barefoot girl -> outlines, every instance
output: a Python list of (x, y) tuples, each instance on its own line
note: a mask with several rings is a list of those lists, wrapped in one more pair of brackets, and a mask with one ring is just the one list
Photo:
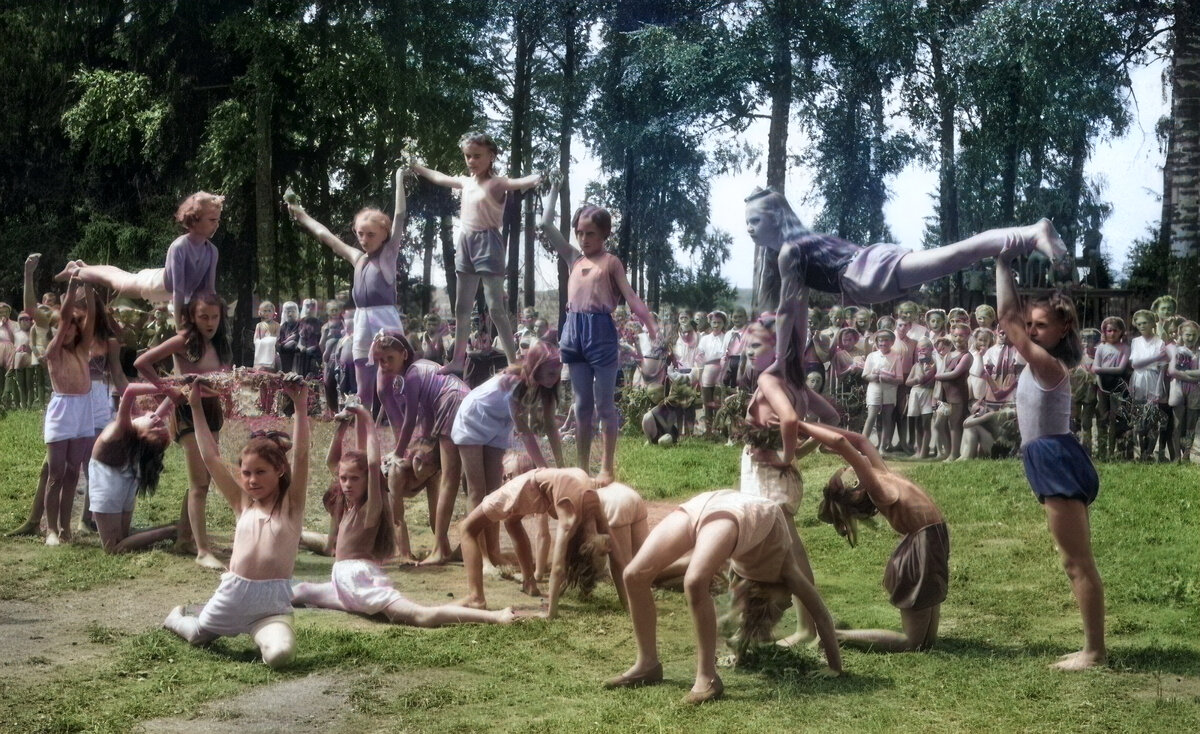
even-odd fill
[(932, 416), (934, 408), (934, 391), (936, 368), (933, 357), (934, 350), (931, 340), (922, 336), (916, 343), (916, 357), (907, 378), (909, 390), (907, 413), (912, 422), (915, 453), (916, 458), (926, 458), (930, 449)]
[[(831, 617), (819, 595), (798, 565), (788, 518), (776, 502), (729, 490), (702, 493), (684, 503), (655, 526), (624, 573), (637, 648), (637, 659), (628, 671), (606, 682), (606, 688), (627, 687), (662, 682), (663, 672), (657, 649), (657, 614), (651, 584), (660, 572), (690, 551), (692, 556), (684, 578), (684, 588), (693, 617), (697, 641), (695, 684), (683, 702), (697, 704), (722, 697), (725, 688), (716, 671), (716, 612), (709, 585), (728, 560), (732, 574), (751, 583), (738, 583), (748, 601), (766, 602), (767, 609), (745, 609), (745, 622), (768, 617), (766, 622), (743, 634), (744, 638), (769, 636), (769, 631), (786, 607), (788, 594), (798, 598), (815, 621), (830, 670), (834, 675), (841, 672), (841, 661)], [(750, 592), (757, 583), (757, 593)]]
[(81, 465), (88, 457), (96, 434), (89, 363), (98, 315), (91, 287), (72, 279), (61, 309), (59, 327), (48, 347), (46, 357), (53, 393), (45, 415), (43, 435), (48, 451), (48, 469), (45, 495), (46, 545), (55, 546), (70, 540), (70, 520)]
[(948, 460), (957, 460), (960, 455), (962, 428), (970, 398), (969, 375), (973, 358), (968, 348), (970, 328), (957, 323), (950, 331), (951, 351), (945, 355), (942, 366), (935, 375), (935, 380), (941, 385), (941, 400), (948, 406), (947, 427), (944, 433), (948, 438)]
[(611, 314), (622, 298), (646, 327), (652, 344), (658, 337), (658, 327), (648, 308), (628, 283), (623, 265), (617, 257), (605, 251), (604, 244), (611, 231), (611, 215), (603, 209), (586, 204), (576, 211), (571, 221), (580, 249), (570, 246), (554, 224), (559, 185), (555, 181), (551, 187), (541, 224), (547, 238), (570, 269), (566, 314), (561, 339), (562, 359), (570, 371), (577, 427), (578, 466), (589, 472), (594, 417), (597, 413), (603, 424), (604, 450), (598, 481), (603, 485), (613, 482), (619, 423), (615, 402), (618, 349), (617, 333)]
[(231, 369), (232, 359), (225, 304), (215, 293), (203, 293), (195, 296), (185, 309), (183, 331), (159, 345), (144, 352), (134, 363), (143, 380), (157, 386), (176, 403), (173, 425), (175, 439), (184, 449), (188, 474), (189, 487), (179, 522), (179, 539), (183, 547), (194, 542), (197, 564), (221, 571), (225, 567), (213, 554), (209, 545), (206, 521), (206, 501), (211, 478), (197, 444), (196, 425), (203, 422), (218, 442), (224, 419), (220, 396), (206, 396), (200, 402), (202, 411), (197, 413), (191, 403), (183, 404), (183, 395), (177, 388), (166, 386), (155, 368), (156, 362), (173, 356), (176, 373), (180, 375), (200, 374)]
[(360, 401), (370, 411), (375, 401), (376, 373), (374, 365), (368, 363), (371, 340), (381, 328), (402, 328), (396, 304), (397, 263), (404, 234), (406, 203), (403, 181), (404, 168), (395, 172), (395, 201), (394, 220), (376, 208), (364, 208), (354, 218), (354, 233), (361, 249), (352, 247), (333, 234), (328, 228), (308, 215), (298, 202), (289, 202), (288, 207), (294, 219), (309, 233), (353, 266), (352, 298), (354, 303), (353, 351), (355, 379)]
[(513, 541), (523, 579), (521, 591), (532, 596), (541, 596), (536, 584), (534, 563), (531, 545), (521, 520), (528, 515), (547, 513), (558, 520), (553, 547), (547, 619), (556, 617), (559, 597), (569, 577), (580, 578), (581, 574), (568, 572), (568, 565), (599, 565), (607, 554), (613, 571), (614, 582), (623, 605), (627, 602), (622, 573), (629, 560), (611, 540), (606, 516), (602, 508), (591, 478), (580, 468), (566, 469), (537, 469), (517, 476), (489, 495), (460, 524), (460, 534), (469, 590), (462, 605), (480, 608), (486, 608), (480, 539), (490, 527), (503, 523)]
[(380, 402), (387, 415), (397, 438), (391, 461), (403, 457), (414, 434), (438, 442), (442, 475), (436, 515), (435, 550), (424, 563), (437, 564), (447, 562), (451, 554), (448, 532), (462, 475), (462, 462), (459, 451), (450, 435), (460, 405), (469, 392), (467, 386), (457, 376), (441, 373), (436, 363), (415, 359), (415, 349), (399, 329), (381, 330), (375, 337), (369, 352), (371, 360), (379, 368)]
[[(505, 249), (500, 233), (505, 198), (508, 192), (524, 190), (537, 185), (542, 177), (538, 173), (515, 180), (496, 175), (495, 163), (499, 148), (489, 135), (482, 133), (468, 133), (459, 142), (469, 176), (451, 177), (418, 164), (412, 166), (413, 171), (426, 178), (435, 185), (462, 190), (460, 229), (456, 239), (455, 268), (458, 280), (455, 308), (457, 323), (464, 326), (468, 323), (481, 280), (492, 322), (495, 326), (509, 364), (515, 363), (517, 358), (514, 332), (509, 321), (503, 282), (505, 270)], [(443, 372), (462, 374), (465, 364), (468, 333), (464, 327), (456, 332), (452, 360), (443, 368)]]
[(1168, 370), (1171, 381), (1168, 404), (1174, 414), (1173, 436), (1172, 440), (1181, 461), (1189, 454), (1191, 444), (1184, 439), (1194, 436), (1200, 405), (1200, 387), (1196, 386), (1200, 379), (1200, 362), (1197, 358), (1200, 341), (1200, 324), (1194, 321), (1185, 321), (1179, 329), (1178, 342)]
[[(454, 605), (422, 606), (407, 599), (396, 590), (380, 565), (391, 558), (395, 550), (395, 541), (380, 469), (380, 452), (375, 430), (366, 432), (367, 453), (356, 451), (341, 455), (337, 470), (338, 489), (344, 496), (337, 532), (336, 559), (331, 571), (332, 581), (324, 583), (297, 583), (292, 586), (292, 603), (370, 615), (382, 614), (395, 623), (424, 627), (433, 627), (462, 623), (507, 623), (514, 619), (511, 609), (494, 612)], [(371, 426), (371, 415), (366, 409), (357, 404), (350, 409), (358, 426)]]
[(1105, 318), (1101, 324), (1101, 340), (1089, 370), (1096, 375), (1097, 391), (1097, 416), (1100, 434), (1100, 455), (1107, 459), (1117, 449), (1117, 440), (1129, 426), (1125, 410), (1128, 393), (1128, 374), (1130, 355), (1129, 344), (1125, 342), (1125, 323), (1123, 319), (1114, 316)]
[(99, 435), (93, 448), (89, 468), (89, 494), (92, 511), (103, 547), (107, 553), (121, 553), (141, 549), (176, 536), (178, 528), (173, 524), (130, 534), (130, 525), (137, 496), (151, 496), (157, 488), (163, 467), (163, 455), (171, 440), (167, 419), (175, 406), (170, 399), (163, 399), (155, 411), (145, 412), (138, 408), (137, 401), (140, 396), (161, 394), (161, 390), (150, 383), (129, 384), (122, 393), (116, 417)]
[(1084, 646), (1081, 651), (1062, 657), (1055, 667), (1065, 670), (1076, 670), (1104, 664), (1106, 656), (1104, 636), (1104, 595), (1102, 583), (1092, 554), (1088, 507), (1098, 494), (1099, 478), (1077, 438), (1071, 432), (1069, 370), (1080, 361), (1082, 351), (1075, 308), (1070, 299), (1059, 295), (1037, 300), (1025, 308), (1017, 297), (1011, 262), (1022, 250), (1018, 237), (1011, 237), (996, 262), (996, 283), (999, 321), (1009, 340), (1029, 365), (1019, 376), (1016, 392), (1017, 414), (1022, 443), (1021, 452), (1027, 478), (1034, 492), (1045, 508), (1050, 532), (1057, 546), (1083, 620)]
[(211, 241), (220, 225), (224, 197), (201, 191), (191, 195), (182, 202), (175, 214), (175, 220), (188, 231), (170, 245), (166, 255), (165, 267), (160, 269), (143, 269), (134, 275), (111, 265), (87, 265), (79, 261), (71, 262), (55, 279), (61, 281), (75, 275), (80, 281), (110, 288), (115, 294), (153, 301), (170, 300), (177, 320), (185, 311), (185, 307), (198, 293), (215, 292), (218, 251)]
[[(307, 410), (295, 411), (294, 432), (290, 443), (293, 456), (290, 466), (281, 438), (255, 437), (242, 449), (237, 473), (223, 461), (216, 438), (203, 421), (196, 425), (194, 441), (219, 491), (227, 499), (237, 519), (229, 571), (222, 575), (220, 586), (195, 617), (184, 614), (182, 605), (172, 609), (163, 626), (193, 645), (203, 644), (219, 637), (251, 634), (266, 664), (275, 669), (290, 663), (295, 653), (295, 637), (292, 625), (291, 583), (301, 532), (308, 477), (310, 432)], [(298, 405), (307, 405), (307, 387), (297, 376), (291, 375), (283, 388)], [(205, 411), (202, 383), (191, 385), (187, 400), (195, 415)]]
[(881, 630), (837, 630), (837, 639), (893, 652), (928, 650), (936, 640), (942, 602), (946, 598), (949, 576), (950, 539), (943, 516), (927, 493), (905, 477), (889, 470), (879, 453), (866, 437), (836, 428), (804, 423), (799, 430), (842, 456), (857, 479), (856, 485), (848, 486), (844, 478), (845, 468), (837, 470), (826, 485), (817, 517), (833, 525), (852, 547), (856, 544), (858, 520), (881, 514), (903, 539), (887, 563), (883, 583), (892, 604), (900, 610), (903, 633)]

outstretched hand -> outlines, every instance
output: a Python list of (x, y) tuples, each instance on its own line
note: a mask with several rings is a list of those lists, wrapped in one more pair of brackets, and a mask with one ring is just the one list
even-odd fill
[(290, 372), (283, 376), (282, 381), (282, 388), (283, 392), (294, 400), (301, 396), (306, 394), (308, 390), (308, 386), (303, 377), (294, 372)]
[(24, 273), (33, 273), (36, 269), (39, 263), (41, 257), (41, 253), (30, 253), (25, 260), (24, 269)]

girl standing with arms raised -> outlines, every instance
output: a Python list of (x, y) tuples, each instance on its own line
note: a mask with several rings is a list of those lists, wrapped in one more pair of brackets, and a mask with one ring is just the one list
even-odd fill
[(605, 251), (604, 243), (611, 231), (611, 215), (605, 209), (586, 205), (577, 210), (571, 221), (580, 249), (572, 248), (554, 224), (559, 185), (554, 181), (544, 209), (542, 228), (550, 242), (569, 267), (567, 309), (561, 341), (562, 362), (569, 366), (577, 426), (578, 467), (590, 472), (590, 454), (595, 413), (603, 421), (604, 447), (602, 466), (596, 480), (603, 486), (614, 481), (615, 453), (619, 426), (615, 400), (616, 376), (618, 368), (618, 337), (611, 314), (622, 297), (646, 327), (652, 343), (658, 339), (658, 328), (654, 317), (628, 282), (623, 264), (617, 257)]
[(402, 328), (396, 304), (397, 263), (404, 230), (406, 203), (403, 181), (404, 168), (395, 172), (395, 201), (394, 220), (376, 208), (363, 208), (355, 217), (353, 229), (361, 250), (347, 245), (324, 225), (309, 216), (297, 201), (288, 202), (288, 207), (294, 219), (309, 233), (354, 267), (352, 298), (354, 303), (353, 354), (357, 393), (361, 403), (370, 410), (375, 400), (376, 384), (376, 369), (368, 361), (372, 337), (382, 328)]
[(1092, 554), (1088, 507), (1098, 494), (1099, 477), (1078, 439), (1070, 432), (1071, 394), (1069, 370), (1081, 361), (1082, 351), (1075, 308), (1071, 299), (1057, 294), (1024, 307), (1018, 298), (1010, 261), (1022, 252), (1020, 238), (1011, 236), (996, 260), (996, 284), (999, 322), (1014, 347), (1029, 364), (1019, 375), (1016, 391), (1017, 414), (1022, 443), (1021, 452), (1026, 474), (1037, 499), (1044, 505), (1050, 532), (1058, 548), (1083, 620), (1084, 646), (1081, 651), (1063, 656), (1054, 666), (1063, 670), (1080, 670), (1105, 663), (1103, 585)]
[[(463, 190), (460, 227), (456, 242), (455, 268), (458, 280), (455, 308), (457, 323), (465, 326), (469, 321), (479, 285), (482, 281), (490, 316), (499, 336), (509, 364), (516, 363), (516, 348), (513, 329), (509, 320), (503, 282), (505, 267), (504, 244), (500, 235), (505, 197), (509, 191), (523, 190), (537, 185), (543, 178), (539, 174), (513, 179), (496, 175), (495, 163), (499, 148), (489, 135), (482, 133), (469, 133), (460, 140), (460, 147), (470, 176), (452, 177), (418, 164), (412, 166), (413, 171), (436, 185)], [(456, 331), (452, 359), (441, 372), (463, 375), (469, 332), (464, 328)]]

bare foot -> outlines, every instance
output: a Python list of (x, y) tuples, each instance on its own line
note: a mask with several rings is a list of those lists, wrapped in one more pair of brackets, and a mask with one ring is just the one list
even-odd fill
[(198, 552), (195, 559), (195, 563), (202, 567), (214, 570), (225, 571), (227, 567), (209, 551)]
[(1103, 652), (1099, 653), (1082, 650), (1077, 652), (1068, 654), (1060, 657), (1058, 661), (1050, 666), (1051, 668), (1066, 671), (1076, 671), (1083, 670), (1104, 665), (1106, 661), (1106, 657)]
[(468, 596), (457, 602), (458, 606), (466, 607), (475, 609), (486, 610), (486, 602), (483, 598), (472, 596)]
[(542, 597), (543, 595), (538, 588), (536, 582), (532, 581), (522, 582), (521, 592), (532, 597)]
[(510, 624), (520, 618), (513, 607), (507, 607), (499, 611), (499, 615), (497, 619), (497, 624)]
[(439, 369), (439, 374), (451, 374), (461, 377), (464, 373), (465, 359), (452, 359), (451, 361)]
[(1060, 265), (1064, 262), (1067, 255), (1067, 249), (1062, 239), (1049, 219), (1044, 218), (1035, 224), (1023, 229), (1022, 234), (1028, 239), (1032, 239), (1032, 248), (1045, 256), (1055, 265)]
[(48, 531), (45, 540), (45, 545), (53, 547), (62, 545), (58, 532), (53, 531)]
[(15, 530), (14, 530), (6, 534), (7, 537), (36, 536), (40, 534), (40, 523), (27, 522)]
[(417, 563), (418, 566), (437, 566), (444, 565), (449, 560), (440, 550), (436, 550), (424, 559)]
[(615, 480), (614, 473), (610, 470), (602, 470), (596, 477), (596, 484), (600, 487), (604, 487), (612, 484)]
[(776, 646), (787, 648), (807, 643), (817, 638), (815, 632), (807, 630), (800, 630), (776, 641)]
[(415, 557), (410, 554), (397, 554), (393, 560), (399, 565), (418, 565), (419, 561)]

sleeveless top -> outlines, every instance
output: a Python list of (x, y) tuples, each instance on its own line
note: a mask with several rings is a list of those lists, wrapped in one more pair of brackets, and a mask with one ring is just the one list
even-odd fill
[[(293, 574), (301, 530), (301, 522), (289, 523), (283, 515), (283, 509), (269, 513), (257, 504), (252, 504), (242, 512), (235, 526), (233, 552), (230, 562), (230, 571), (246, 578), (252, 578), (239, 568), (253, 556), (271, 555), (266, 560), (260, 558), (259, 565), (270, 566), (263, 570), (267, 579), (289, 579)], [(265, 541), (262, 536), (270, 536)]]
[(375, 254), (358, 258), (355, 264), (352, 285), (352, 298), (356, 308), (366, 308), (396, 305), (397, 262), (402, 234), (398, 233), (387, 240)]
[(461, 226), (464, 231), (484, 231), (501, 229), (503, 222), (503, 203), (488, 194), (486, 189), (478, 183), (473, 176), (457, 177), (462, 184), (461, 210), (460, 215)]
[(619, 302), (619, 293), (616, 283), (615, 274), (623, 271), (623, 263), (611, 253), (603, 252), (594, 260), (584, 256), (579, 256), (571, 266), (567, 289), (567, 310), (576, 313), (611, 313)]
[(1038, 384), (1032, 368), (1026, 368), (1019, 376), (1015, 393), (1017, 418), (1023, 446), (1043, 436), (1070, 434), (1071, 394), (1071, 386), (1069, 374), (1064, 374), (1059, 383), (1051, 388), (1045, 388)]

